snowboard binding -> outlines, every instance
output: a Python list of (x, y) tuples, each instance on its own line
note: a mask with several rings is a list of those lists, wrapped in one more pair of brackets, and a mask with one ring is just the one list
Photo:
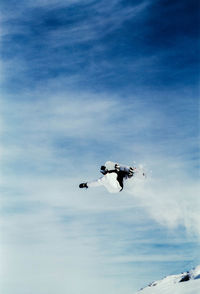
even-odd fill
[(130, 166), (128, 173), (128, 177), (131, 178), (134, 174), (134, 169), (131, 167)]

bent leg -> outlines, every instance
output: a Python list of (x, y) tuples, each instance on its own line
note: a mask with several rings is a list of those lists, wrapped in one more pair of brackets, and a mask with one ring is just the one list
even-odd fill
[(88, 187), (94, 187), (103, 186), (111, 193), (116, 193), (122, 190), (122, 187), (120, 185), (118, 180), (117, 179), (117, 174), (114, 172), (110, 173), (108, 173), (99, 179), (95, 181), (89, 182), (87, 183)]
[(122, 191), (124, 186), (123, 183), (124, 179), (128, 178), (127, 177), (127, 172), (123, 170), (120, 170), (117, 174), (117, 180), (119, 183), (121, 187), (121, 191)]

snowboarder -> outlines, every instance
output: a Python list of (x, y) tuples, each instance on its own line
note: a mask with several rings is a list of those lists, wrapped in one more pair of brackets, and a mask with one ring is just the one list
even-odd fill
[(116, 193), (122, 191), (124, 186), (124, 180), (131, 178), (134, 174), (135, 168), (129, 167), (121, 167), (117, 164), (114, 164), (114, 169), (109, 170), (106, 166), (101, 166), (100, 172), (104, 175), (99, 179), (98, 180), (85, 183), (81, 183), (78, 188), (85, 188), (101, 186), (105, 186), (110, 193)]

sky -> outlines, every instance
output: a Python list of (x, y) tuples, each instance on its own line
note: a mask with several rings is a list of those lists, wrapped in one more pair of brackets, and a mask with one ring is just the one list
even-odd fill
[[(12, 0), (8, 1), (2, 0), (0, 6), (0, 76), (0, 132), (1, 136), (0, 149), (0, 202), (1, 218), (0, 222), (1, 256), (0, 279), (1, 292), (5, 294), (25, 294), (29, 293), (46, 294), (62, 293), (77, 294), (132, 294), (149, 283), (168, 275), (182, 272), (200, 263), (199, 249), (200, 235), (200, 201), (197, 197), (199, 190), (199, 58), (197, 53), (199, 48), (198, 1), (147, 0), (143, 1), (119, 0), (102, 1), (90, 0)], [(84, 190), (78, 188), (79, 184), (100, 177), (99, 168), (108, 160), (129, 165), (144, 165), (148, 178), (144, 181), (132, 181), (120, 194), (109, 194), (103, 187)]]

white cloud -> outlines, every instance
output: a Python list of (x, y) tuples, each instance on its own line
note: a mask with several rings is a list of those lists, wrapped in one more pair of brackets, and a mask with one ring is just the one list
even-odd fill
[[(18, 159), (31, 164), (46, 167), (59, 163), (61, 168), (65, 166), (72, 161), (69, 157), (65, 158), (59, 156), (59, 149), (63, 148), (68, 156), (76, 151), (77, 158), (81, 158), (78, 149), (84, 146), (89, 146), (88, 154), (100, 142), (107, 145), (117, 143), (118, 149), (121, 145), (125, 151), (133, 137), (137, 135), (143, 130), (151, 129), (153, 124), (155, 112), (148, 111), (145, 115), (145, 119), (140, 117), (140, 113), (142, 107), (136, 98), (135, 106), (135, 110), (129, 115), (129, 105), (123, 105), (117, 97), (108, 98), (104, 95), (93, 94), (89, 93), (83, 94), (66, 93), (65, 95), (59, 93), (53, 97), (48, 93), (44, 93), (47, 97), (41, 101), (42, 97), (37, 92), (29, 97), (29, 101), (13, 102), (2, 102), (2, 108), (4, 112), (4, 123), (3, 132), (6, 143), (1, 148), (4, 153), (3, 161)], [(139, 143), (133, 138), (135, 146)], [(64, 144), (62, 148), (58, 144)], [(130, 127), (134, 124), (134, 128)]]
[[(140, 262), (162, 262), (173, 261), (175, 256), (170, 252), (163, 256), (159, 253), (152, 253), (148, 246), (153, 246), (152, 236), (147, 235), (153, 224), (147, 225), (152, 219), (172, 230), (176, 230), (176, 226), (185, 224), (189, 232), (197, 232), (198, 212), (198, 201), (195, 197), (196, 187), (188, 173), (181, 171), (188, 165), (163, 153), (168, 149), (163, 147), (162, 140), (156, 142), (156, 152), (152, 153), (154, 144), (148, 139), (141, 148), (141, 143), (144, 139), (143, 135), (154, 131), (155, 123), (159, 119), (161, 130), (166, 124), (166, 117), (154, 106), (148, 107), (136, 97), (132, 97), (132, 105), (125, 105), (121, 97), (90, 93), (78, 94), (74, 92), (50, 94), (51, 90), (41, 91), (41, 87), (32, 94), (28, 93), (14, 102), (11, 98), (1, 102), (3, 112), (2, 139), (2, 164), (1, 203), (2, 211), (1, 226), (2, 242), (1, 251), (3, 263), (1, 278), (4, 282), (2, 292), (12, 293), (17, 288), (21, 294), (25, 294), (30, 286), (38, 293), (68, 292), (78, 294), (83, 288), (86, 293), (93, 293), (95, 288), (97, 293), (107, 292), (115, 294), (132, 293), (133, 289), (126, 279), (134, 279), (136, 289), (138, 281), (132, 277)], [(79, 182), (99, 177), (97, 164), (105, 160), (105, 154), (100, 154), (100, 158), (96, 158), (95, 144), (108, 146), (111, 155), (117, 156), (120, 161), (129, 163), (138, 158), (145, 158), (148, 168), (152, 169), (153, 178), (145, 184), (133, 184), (130, 195), (125, 192), (114, 195), (108, 194), (103, 188), (84, 191), (78, 189)], [(189, 260), (190, 256), (185, 256), (181, 253), (176, 256), (176, 261)], [(64, 155), (59, 153), (62, 148), (68, 150)], [(148, 248), (137, 252), (137, 248), (144, 246)], [(56, 145), (60, 140), (64, 140), (63, 146)], [(119, 280), (120, 285), (116, 285), (119, 276), (124, 278)], [(13, 276), (13, 284), (8, 283)], [(44, 283), (49, 285), (44, 290)]]
[[(54, 0), (46, 1), (23, 1), (16, 11), (15, 6), (12, 9), (6, 10), (2, 14), (1, 22), (2, 24), (2, 36), (7, 36), (14, 33), (27, 34), (27, 29), (29, 29), (27, 25), (32, 20), (31, 11), (37, 8), (45, 9), (46, 13), (50, 12), (57, 8), (58, 9), (62, 8), (64, 9), (77, 7), (77, 17), (79, 17), (85, 8), (89, 8), (91, 12), (89, 16), (87, 14), (87, 22), (83, 14), (82, 21), (78, 21), (70, 23), (64, 28), (59, 27), (59, 30), (56, 29), (47, 31), (41, 42), (47, 42), (49, 48), (52, 48), (86, 42), (101, 39), (101, 38), (119, 28), (125, 22), (141, 14), (149, 6), (149, 1), (144, 1), (137, 5), (133, 6), (129, 5), (125, 6), (119, 0), (105, 1), (98, 2), (98, 1), (87, 0), (83, 1), (77, 0), (64, 1)], [(17, 21), (13, 27), (8, 24), (11, 19)], [(42, 25), (42, 19), (39, 18), (34, 20), (39, 24)], [(21, 22), (17, 22), (25, 19), (25, 25)]]
[[(2, 266), (1, 277), (2, 283), (1, 288), (3, 292), (10, 293), (15, 289), (15, 293), (25, 293), (31, 285), (32, 290), (38, 293), (55, 293), (55, 291), (75, 293), (86, 292), (92, 294), (95, 288), (97, 294), (109, 289), (109, 293), (120, 293), (128, 287), (124, 281), (120, 287), (116, 287), (115, 274), (124, 274), (123, 270), (115, 266), (118, 261), (110, 258), (108, 253), (112, 251), (112, 256), (118, 254), (116, 245), (121, 242), (120, 235), (111, 246), (112, 235), (117, 233), (110, 229), (111, 223), (98, 222), (98, 215), (108, 210), (109, 215), (113, 211), (122, 211), (128, 205), (121, 199), (114, 203), (107, 193), (87, 191), (88, 195), (82, 191), (78, 191), (78, 179), (32, 177), (23, 175), (23, 177), (11, 178), (4, 181), (4, 185), (13, 183), (13, 191), (2, 197), (4, 212), (0, 222), (1, 238), (1, 254)], [(16, 211), (17, 204), (22, 211)], [(12, 210), (6, 212), (6, 208), (12, 208)], [(9, 282), (12, 276), (12, 283)]]
[[(74, 75), (69, 74), (50, 79), (38, 80), (36, 90), (31, 84), (31, 93), (26, 87), (31, 78), (36, 78), (34, 70), (44, 70), (45, 74), (53, 69), (57, 61), (57, 52), (53, 63), (50, 50), (58, 46), (74, 45), (99, 39), (121, 27), (127, 21), (142, 14), (148, 6), (148, 0), (134, 7), (121, 6), (121, 1), (61, 1), (57, 0), (39, 1), (24, 1), (17, 10), (13, 7), (3, 12), (1, 35), (13, 44), (9, 38), (13, 33), (30, 37), (26, 52), (20, 51), (19, 56), (2, 61), (3, 82), (16, 80), (17, 75), (23, 82), (22, 94), (18, 95), (10, 88), (10, 95), (5, 95), (1, 103), (1, 114), (3, 121), (0, 128), (1, 140), (0, 152), (1, 174), (1, 219), (0, 223), (1, 243), (1, 292), (7, 294), (15, 293), (25, 294), (29, 291), (40, 294), (68, 293), (72, 294), (89, 293), (129, 294), (139, 287), (137, 273), (145, 269), (139, 266), (141, 262), (150, 263), (150, 267), (157, 263), (190, 260), (191, 254), (185, 256), (180, 244), (186, 243), (200, 234), (199, 201), (197, 197), (198, 187), (192, 172), (188, 167), (193, 168), (194, 162), (188, 153), (196, 144), (186, 115), (184, 121), (178, 119), (162, 105), (155, 105), (156, 93), (150, 102), (142, 96), (131, 95), (127, 97), (109, 94), (74, 91), (69, 90), (83, 80), (80, 65), (85, 58), (84, 51), (77, 52), (75, 58), (70, 54), (63, 58), (62, 65), (70, 69), (76, 64)], [(94, 179), (99, 176), (98, 166), (108, 159), (130, 164), (134, 161), (146, 163), (148, 169), (152, 169), (152, 177), (144, 183), (134, 182), (128, 193), (124, 192), (114, 195), (108, 194), (103, 188), (83, 191), (77, 187), (80, 182)], [(36, 34), (30, 34), (29, 25), (43, 26), (41, 18), (32, 19), (34, 8), (45, 8), (46, 17), (54, 9), (77, 4), (89, 4), (93, 12), (86, 22), (72, 24), (60, 30), (45, 30), (43, 37)], [(180, 245), (178, 251), (172, 253), (171, 249), (150, 251), (156, 242), (176, 243)], [(145, 67), (150, 71), (155, 59), (155, 55), (151, 59), (144, 57), (137, 61), (133, 70), (138, 70)], [(156, 228), (167, 229), (177, 235), (164, 241), (156, 238)], [(186, 98), (180, 106), (174, 105), (168, 106), (182, 112), (193, 113)], [(87, 74), (91, 75), (95, 72), (101, 73), (101, 68), (91, 60)], [(99, 44), (91, 50), (94, 56), (105, 51), (107, 46)], [(189, 236), (178, 235), (179, 226), (185, 226)], [(41, 55), (31, 47), (37, 45), (45, 45)], [(108, 68), (113, 68), (109, 61), (103, 60), (101, 64)], [(110, 75), (108, 70), (103, 76)]]
[[(138, 203), (130, 196), (124, 192), (122, 194), (110, 195), (102, 189), (96, 190), (78, 191), (79, 178), (61, 178), (24, 175), (20, 177), (7, 179), (3, 185), (13, 182), (13, 192), (1, 197), (4, 207), (13, 208), (10, 212), (5, 210), (0, 221), (1, 239), (1, 255), (2, 265), (1, 278), (3, 282), (1, 289), (8, 293), (12, 293), (14, 288), (16, 293), (25, 293), (30, 286), (36, 293), (54, 293), (56, 289), (62, 293), (66, 291), (77, 294), (87, 289), (87, 293), (93, 293), (95, 287), (97, 294), (105, 292), (109, 289), (109, 293), (122, 293), (125, 289), (129, 294), (134, 290), (126, 281), (127, 278), (137, 283), (138, 277), (134, 278), (134, 273), (137, 269), (137, 264), (141, 262), (163, 262), (189, 260), (182, 252), (178, 254), (170, 253), (163, 255), (158, 253), (151, 253), (149, 249), (136, 253), (134, 248), (128, 251), (129, 246), (141, 247), (146, 244), (145, 248), (149, 248), (152, 241), (145, 237), (145, 230), (148, 231), (151, 227), (139, 225), (146, 217), (140, 209), (141, 216), (136, 212)], [(118, 276), (123, 277), (119, 286), (116, 286), (116, 280)], [(142, 239), (138, 238), (138, 233), (143, 231)], [(132, 263), (131, 269), (124, 265)], [(14, 209), (17, 205), (21, 210)], [(12, 283), (8, 282), (12, 276)]]
[(108, 3), (103, 1), (104, 2), (93, 4), (90, 8), (94, 10), (93, 16), (87, 19), (87, 22), (83, 21), (72, 26), (66, 27), (62, 29), (51, 31), (48, 34), (48, 40), (49, 44), (53, 47), (58, 47), (66, 45), (68, 46), (72, 44), (83, 43), (90, 41), (99, 40), (110, 33), (121, 27), (124, 22), (129, 20), (140, 14), (142, 12), (147, 8), (148, 4), (146, 1), (136, 6), (132, 7), (127, 7), (121, 6), (119, 1), (112, 1)]

